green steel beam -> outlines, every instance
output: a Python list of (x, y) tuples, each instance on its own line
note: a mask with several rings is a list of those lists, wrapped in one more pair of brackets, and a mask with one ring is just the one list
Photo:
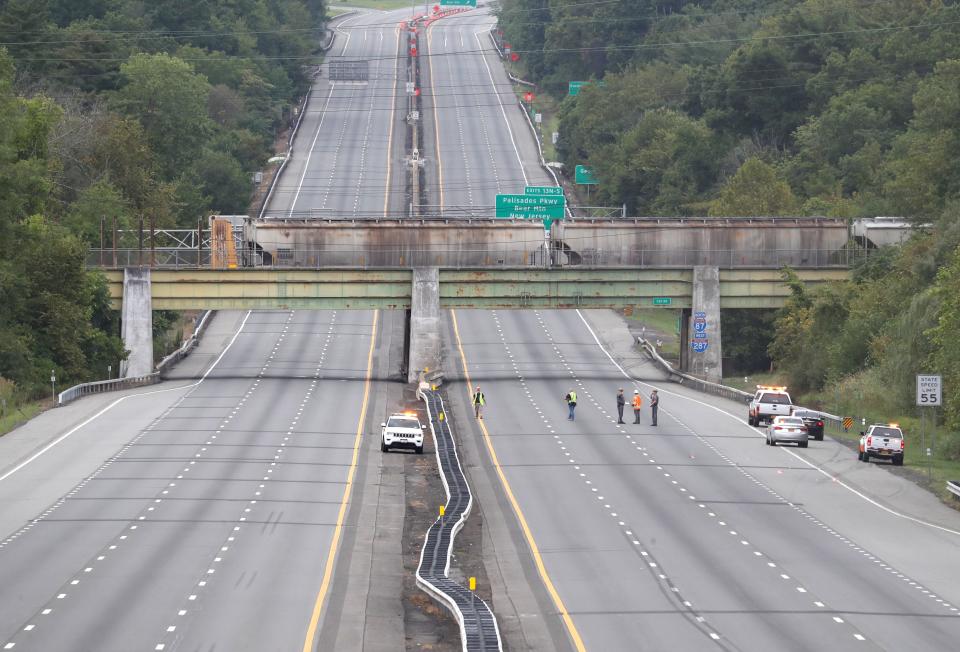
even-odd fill
[[(405, 269), (299, 270), (193, 270), (156, 270), (151, 274), (154, 309), (404, 309), (410, 306), (412, 271)], [(692, 293), (692, 269), (563, 268), (559, 269), (508, 268), (500, 269), (440, 269), (440, 299), (442, 307), (471, 308), (618, 308), (630, 305), (649, 305), (654, 297), (669, 297), (671, 308), (690, 308)], [(770, 269), (720, 270), (721, 308), (776, 308), (782, 306), (791, 292), (782, 282), (780, 270)], [(811, 285), (849, 279), (847, 269), (797, 270), (798, 277)], [(123, 271), (106, 271), (113, 306), (119, 308), (122, 297)]]

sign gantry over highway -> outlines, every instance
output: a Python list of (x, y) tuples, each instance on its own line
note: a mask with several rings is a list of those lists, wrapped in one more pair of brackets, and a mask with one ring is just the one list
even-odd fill
[(916, 404), (919, 406), (933, 407), (942, 405), (942, 377), (939, 375), (922, 375), (918, 374), (916, 377)]

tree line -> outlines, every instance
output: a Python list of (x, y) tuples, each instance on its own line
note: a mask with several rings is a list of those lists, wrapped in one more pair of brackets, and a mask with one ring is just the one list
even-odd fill
[[(960, 313), (960, 137), (960, 6), (948, 0), (705, 0), (693, 4), (677, 0), (623, 0), (599, 3), (572, 3), (567, 0), (502, 0), (498, 23), (528, 78), (560, 101), (558, 155), (566, 170), (589, 164), (599, 181), (593, 199), (616, 206), (625, 204), (633, 215), (818, 215), (850, 219), (894, 214), (913, 221), (919, 233), (904, 246), (880, 252), (855, 268), (852, 280), (808, 292), (787, 273), (793, 294), (787, 306), (756, 334), (761, 346), (740, 347), (738, 354), (758, 360), (768, 356), (799, 392), (821, 392), (855, 378), (871, 382), (895, 410), (912, 410), (915, 372), (943, 373), (947, 390), (946, 413), (952, 428), (960, 430), (960, 354), (956, 353)], [(569, 81), (590, 81), (577, 96), (568, 96)]]
[(252, 173), (264, 166), (280, 130), (289, 119), (292, 102), (307, 91), (322, 37), (325, 8), (324, 0), (34, 0), (6, 0), (0, 3), (0, 237), (3, 247), (0, 268), (0, 377), (7, 392), (12, 380), (19, 396), (35, 396), (49, 389), (49, 371), (56, 368), (59, 380), (67, 384), (102, 378), (124, 358), (115, 311), (110, 310), (103, 276), (85, 270), (86, 247), (100, 242), (101, 219), (121, 229), (136, 228), (142, 217), (161, 227), (196, 228), (198, 218), (210, 212), (246, 213), (253, 192)]

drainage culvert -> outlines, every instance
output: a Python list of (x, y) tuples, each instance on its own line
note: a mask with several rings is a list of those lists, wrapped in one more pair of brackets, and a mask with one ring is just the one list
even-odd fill
[(460, 627), (463, 650), (467, 652), (488, 651), (502, 651), (502, 645), (496, 619), (488, 605), (473, 592), (448, 578), (454, 538), (464, 524), (471, 510), (473, 498), (459, 461), (456, 446), (439, 392), (422, 388), (418, 393), (425, 403), (433, 437), (441, 476), (448, 498), (443, 515), (434, 522), (427, 532), (416, 577), (418, 586), (447, 607), (457, 619)]

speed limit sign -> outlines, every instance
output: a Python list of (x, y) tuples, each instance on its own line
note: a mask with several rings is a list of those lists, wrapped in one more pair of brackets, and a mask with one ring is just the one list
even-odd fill
[(939, 375), (916, 375), (916, 404), (919, 406), (940, 406), (942, 403), (942, 377)]

